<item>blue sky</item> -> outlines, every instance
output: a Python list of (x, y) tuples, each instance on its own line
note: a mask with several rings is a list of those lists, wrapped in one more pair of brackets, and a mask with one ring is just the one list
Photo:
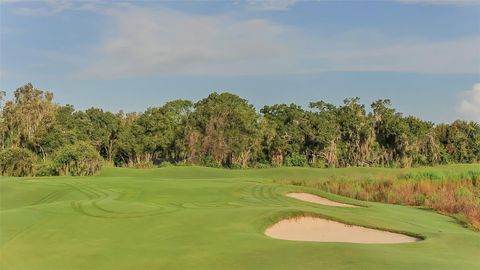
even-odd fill
[(295, 102), (304, 106), (310, 101), (325, 100), (339, 105), (344, 98), (358, 96), (366, 105), (379, 98), (391, 98), (395, 107), (406, 114), (411, 114), (436, 122), (446, 122), (461, 119), (480, 121), (480, 0), (297, 1), (291, 0), (249, 1), (76, 1), (62, 0), (40, 1), (0, 0), (0, 88), (10, 94), (18, 87), (28, 82), (41, 89), (54, 91), (56, 102), (73, 104), (80, 109), (96, 106), (109, 110), (141, 111), (150, 106), (157, 106), (176, 98), (200, 99), (212, 91), (229, 91), (246, 98), (257, 107), (266, 104)]

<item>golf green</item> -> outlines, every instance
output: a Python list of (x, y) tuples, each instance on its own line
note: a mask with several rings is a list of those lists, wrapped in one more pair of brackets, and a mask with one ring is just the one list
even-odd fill
[[(480, 269), (480, 233), (464, 228), (454, 219), (431, 211), (395, 205), (362, 202), (302, 187), (276, 184), (274, 179), (301, 178), (313, 179), (331, 171), (318, 169), (290, 168), (251, 170), (229, 170), (194, 167), (171, 167), (149, 170), (119, 169), (104, 169), (99, 176), (89, 177), (1, 178), (0, 183), (0, 270), (19, 269), (207, 269)], [(269, 238), (263, 233), (268, 226), (285, 217), (306, 213), (348, 223), (424, 237), (423, 241), (401, 244), (362, 244), (289, 241)], [(284, 196), (290, 192), (310, 192), (335, 201), (365, 206), (358, 208), (333, 207), (305, 202)], [(356, 173), (362, 169), (346, 169), (338, 171), (343, 174)], [(380, 174), (389, 169), (380, 169), (371, 173)]]

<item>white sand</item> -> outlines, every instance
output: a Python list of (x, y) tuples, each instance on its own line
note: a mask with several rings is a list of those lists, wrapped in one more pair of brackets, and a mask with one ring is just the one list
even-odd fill
[(319, 196), (307, 193), (288, 193), (286, 196), (300, 200), (329, 206), (347, 207), (354, 208), (358, 208), (359, 206), (341, 203), (329, 200), (325, 198), (319, 197)]
[(267, 229), (265, 233), (268, 236), (277, 239), (302, 241), (321, 242), (337, 242), (350, 243), (381, 244), (408, 243), (418, 241), (419, 239), (405, 235), (367, 228), (359, 226), (347, 225), (342, 223), (315, 217), (300, 217), (298, 218), (286, 219), (279, 222)]

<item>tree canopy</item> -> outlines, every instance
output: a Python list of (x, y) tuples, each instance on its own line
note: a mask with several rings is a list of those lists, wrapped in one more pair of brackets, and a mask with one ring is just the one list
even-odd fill
[[(196, 102), (185, 100), (175, 100), (158, 107), (152, 107), (141, 113), (108, 112), (100, 108), (91, 108), (84, 111), (75, 110), (73, 106), (56, 104), (53, 100), (53, 93), (36, 89), (30, 83), (16, 89), (13, 100), (4, 100), (0, 113), (0, 148), (2, 152), (2, 174), (27, 175), (33, 174), (38, 163), (46, 164), (50, 162), (57, 164), (56, 173), (86, 175), (94, 173), (100, 166), (102, 158), (106, 164), (129, 167), (148, 167), (164, 164), (189, 164), (220, 167), (238, 168), (274, 166), (299, 166), (332, 167), (367, 166), (405, 167), (455, 163), (472, 163), (480, 161), (480, 123), (458, 120), (449, 124), (436, 124), (411, 116), (406, 116), (392, 108), (390, 99), (374, 101), (369, 108), (360, 102), (359, 98), (348, 98), (339, 106), (322, 101), (313, 101), (307, 109), (295, 104), (277, 104), (264, 106), (259, 112), (245, 99), (230, 93), (214, 93)], [(27, 163), (20, 164), (21, 156), (28, 156)], [(4, 99), (5, 93), (0, 91), (0, 99)]]

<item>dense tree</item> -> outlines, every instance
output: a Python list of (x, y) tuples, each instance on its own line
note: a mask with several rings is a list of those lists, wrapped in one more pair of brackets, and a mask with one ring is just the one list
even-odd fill
[(119, 125), (119, 120), (113, 113), (109, 112), (104, 112), (103, 110), (95, 108), (90, 108), (82, 115), (85, 119), (84, 131), (88, 136), (93, 143), (98, 153), (102, 155), (108, 162), (113, 162), (114, 152), (114, 142), (117, 140), (120, 126)]
[(371, 104), (373, 110), (374, 120), (374, 127), (376, 139), (381, 148), (381, 152), (378, 156), (380, 165), (393, 165), (397, 162), (405, 163), (405, 158), (407, 158), (407, 145), (408, 147), (407, 133), (408, 127), (403, 118), (402, 114), (396, 112), (393, 108), (389, 108), (392, 102), (388, 100), (379, 100)]
[(338, 156), (337, 145), (340, 138), (340, 125), (336, 118), (337, 113), (337, 109), (334, 105), (321, 101), (310, 103), (310, 108), (316, 110), (309, 113), (309, 119), (310, 127), (308, 130), (306, 141), (306, 145), (311, 162), (312, 165), (321, 167), (325, 166), (330, 167), (334, 167), (338, 166)]
[(118, 116), (120, 120), (121, 127), (116, 145), (116, 154), (115, 164), (118, 166), (125, 166), (130, 167), (139, 166), (143, 166), (146, 164), (150, 165), (150, 160), (146, 163), (142, 161), (142, 153), (140, 135), (139, 128), (137, 124), (137, 120), (139, 117), (139, 115), (135, 113), (130, 113), (125, 115), (121, 112)]
[(2, 129), (1, 139), (2, 143), (2, 147), (7, 147), (11, 146), (29, 148), (38, 153), (45, 159), (46, 153), (41, 142), (42, 139), (55, 121), (55, 113), (56, 107), (53, 103), (53, 94), (49, 92), (43, 91), (36, 89), (30, 83), (15, 90), (13, 101), (7, 101), (2, 109), (1, 117)]
[(340, 140), (338, 144), (340, 151), (339, 163), (341, 167), (350, 166), (361, 166), (373, 163), (372, 162), (372, 147), (375, 142), (372, 120), (366, 113), (365, 106), (359, 103), (359, 98), (344, 99), (344, 105), (338, 108), (337, 119), (340, 129)]
[(4, 98), (6, 94), (6, 92), (4, 91), (0, 91), (0, 110), (2, 107), (2, 103)]
[(7, 130), (5, 122), (3, 115), (3, 100), (6, 94), (6, 92), (2, 91), (0, 91), (0, 108), (1, 112), (0, 117), (0, 150), (4, 148), (6, 143), (5, 138)]
[(36, 158), (35, 154), (28, 150), (27, 149), (14, 147), (15, 148), (10, 148), (0, 151), (0, 175), (15, 176), (31, 176), (35, 175), (35, 168)]
[(171, 162), (178, 163), (186, 159), (185, 134), (185, 126), (188, 116), (191, 111), (193, 105), (191, 101), (181, 100), (177, 100), (166, 103), (163, 107), (149, 108), (144, 114), (131, 114), (123, 115), (123, 113), (118, 114), (117, 118), (120, 128), (116, 145), (116, 151), (118, 151), (116, 158), (116, 163), (128, 166), (147, 167), (151, 166), (153, 161), (160, 162)]
[(83, 142), (78, 142), (72, 145), (63, 146), (56, 151), (54, 161), (55, 168), (59, 175), (66, 175), (79, 176), (92, 175), (99, 170), (102, 166), (102, 162), (101, 157), (97, 152), (94, 147), (87, 143)]
[(261, 109), (261, 112), (275, 130), (274, 136), (266, 150), (270, 159), (271, 163), (278, 166), (283, 164), (286, 156), (305, 155), (305, 150), (304, 146), (308, 121), (306, 113), (300, 106), (293, 104), (288, 105), (284, 104), (278, 104), (280, 105), (266, 106)]
[(69, 105), (63, 106), (58, 106), (55, 112), (55, 121), (51, 127), (48, 130), (45, 135), (40, 138), (40, 142), (43, 147), (46, 157), (50, 156), (59, 148), (65, 145), (73, 144), (77, 141), (88, 141), (88, 137), (78, 128), (79, 122), (76, 116), (73, 106)]
[[(370, 166), (404, 167), (454, 163), (467, 163), (480, 162), (480, 125), (476, 122), (456, 121), (451, 124), (436, 124), (411, 116), (404, 116), (392, 107), (389, 99), (373, 101), (370, 112), (357, 98), (345, 99), (343, 105), (337, 106), (321, 101), (312, 102), (307, 110), (295, 104), (276, 104), (263, 107), (258, 113), (248, 101), (230, 93), (214, 93), (195, 103), (188, 100), (177, 100), (166, 103), (162, 106), (149, 108), (144, 113), (113, 113), (97, 108), (78, 111), (70, 105), (61, 106), (53, 103), (53, 93), (36, 89), (30, 83), (15, 90), (13, 100), (6, 101), (0, 109), (0, 147), (3, 151), (2, 174), (21, 175), (33, 174), (37, 167), (40, 175), (57, 174), (87, 175), (94, 173), (100, 166), (102, 159), (115, 166), (150, 167), (163, 163), (186, 164), (236, 168), (275, 166), (304, 166), (327, 167)], [(0, 91), (0, 100), (6, 95)], [(35, 165), (37, 158), (42, 161)]]
[(408, 152), (407, 154), (410, 158), (408, 166), (411, 166), (412, 164), (423, 165), (436, 164), (440, 163), (440, 148), (438, 140), (435, 136), (434, 125), (433, 123), (424, 121), (413, 116), (405, 117), (405, 121), (408, 127), (408, 131), (407, 136), (409, 143)]
[(480, 161), (480, 127), (479, 123), (462, 121), (458, 120), (450, 125), (443, 124), (436, 127), (436, 132), (439, 140), (448, 156), (448, 161), (467, 163), (476, 162)]
[(206, 98), (196, 103), (194, 107), (195, 109), (190, 115), (187, 122), (186, 141), (188, 151), (187, 155), (189, 160), (193, 162), (211, 162), (215, 165), (236, 166), (246, 167), (254, 154), (256, 146), (259, 142), (257, 138), (258, 120), (258, 116), (253, 106), (243, 99), (235, 95), (227, 93), (218, 94), (213, 92)]
[(188, 118), (193, 109), (193, 103), (188, 100), (175, 100), (166, 103), (162, 108), (163, 113), (165, 114), (169, 125), (170, 125), (171, 135), (164, 149), (164, 154), (166, 161), (176, 163), (184, 162), (187, 157), (187, 150), (185, 144), (185, 125), (187, 124)]

